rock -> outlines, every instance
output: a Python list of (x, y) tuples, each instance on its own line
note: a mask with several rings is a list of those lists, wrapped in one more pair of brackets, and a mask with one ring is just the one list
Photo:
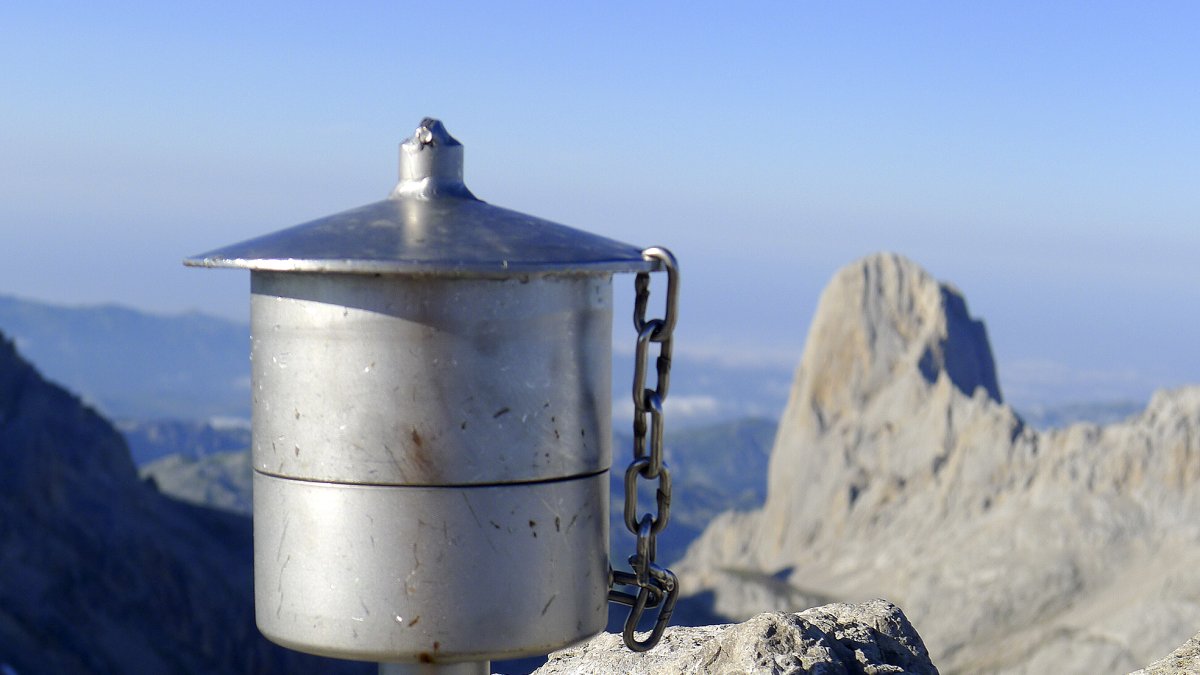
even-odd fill
[(307, 656), (271, 645), (257, 633), (254, 623), (251, 580), (251, 525), (248, 518), (196, 507), (167, 498), (139, 479), (125, 443), (113, 426), (70, 393), (46, 380), (16, 353), (12, 343), (0, 336), (0, 573), (0, 671), (22, 673), (234, 673), (363, 672), (364, 667)]
[(251, 455), (248, 450), (213, 453), (200, 457), (178, 454), (167, 455), (148, 463), (140, 469), (140, 475), (145, 479), (151, 479), (160, 491), (177, 499), (194, 504), (249, 515), (252, 511), (252, 480), (253, 472)]
[(213, 454), (233, 452), (250, 448), (252, 440), (249, 420), (229, 419), (212, 419), (204, 421), (168, 419), (144, 420), (126, 419), (116, 420), (115, 424), (126, 440), (135, 464), (140, 468), (152, 462), (171, 455), (180, 455), (185, 458), (203, 459)]
[(726, 673), (770, 673), (780, 675), (807, 673), (826, 675), (936, 674), (938, 670), (931, 661), (920, 637), (898, 607), (880, 599), (855, 605), (835, 604), (795, 613), (773, 612), (761, 614), (743, 623), (692, 628), (678, 627), (669, 628), (657, 648), (641, 654), (628, 651), (619, 635), (605, 633), (581, 645), (552, 654), (547, 664), (536, 671), (536, 675), (559, 675), (589, 673), (627, 673), (631, 675), (658, 675)]
[(839, 270), (822, 296), (771, 455), (767, 499), (762, 509), (716, 517), (677, 567), (686, 594), (710, 597), (712, 607), (738, 621), (765, 609), (800, 609), (794, 603), (810, 597), (849, 602), (884, 596), (903, 606), (944, 671), (980, 673), (1052, 672), (1065, 673), (1127, 672), (1168, 652), (1200, 627), (1200, 475), (1200, 387), (1158, 393), (1141, 415), (1104, 427), (1086, 424), (1039, 434), (1004, 404), (983, 325), (969, 316), (963, 296), (900, 256), (880, 253)]
[(1138, 670), (1130, 675), (1194, 675), (1200, 672), (1200, 634), (1192, 638), (1166, 657), (1153, 663), (1145, 669)]

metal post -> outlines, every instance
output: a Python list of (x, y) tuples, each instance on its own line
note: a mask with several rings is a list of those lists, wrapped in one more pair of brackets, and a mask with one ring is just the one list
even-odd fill
[(490, 661), (478, 661), (446, 664), (430, 663), (380, 663), (379, 675), (491, 675)]

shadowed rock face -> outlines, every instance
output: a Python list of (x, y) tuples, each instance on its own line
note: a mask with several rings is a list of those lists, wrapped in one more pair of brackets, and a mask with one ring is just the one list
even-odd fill
[(21, 673), (59, 673), (340, 672), (347, 666), (288, 652), (267, 643), (254, 628), (251, 585), (251, 532), (249, 519), (182, 504), (163, 496), (139, 480), (125, 444), (111, 425), (72, 395), (45, 380), (0, 335), (0, 661)]
[(1140, 416), (1107, 427), (1084, 425), (1038, 434), (1001, 402), (1000, 388), (983, 325), (970, 317), (961, 295), (902, 257), (880, 253), (839, 270), (822, 295), (772, 452), (766, 505), (759, 511), (720, 515), (693, 546), (679, 569), (688, 593), (711, 593), (714, 607), (738, 619), (766, 609), (800, 609), (786, 604), (801, 598), (852, 601), (883, 596), (899, 604), (917, 626), (943, 672), (1125, 672), (1163, 656), (1200, 626), (1200, 557), (1200, 388), (1158, 393)]
[(928, 382), (935, 383), (943, 370), (951, 382), (963, 395), (972, 396), (977, 388), (981, 388), (996, 402), (1002, 401), (993, 358), (984, 323), (969, 316), (965, 301), (957, 290), (941, 285), (939, 289), (942, 299), (945, 321), (945, 335), (938, 335), (935, 345), (927, 346), (922, 353), (918, 367)]

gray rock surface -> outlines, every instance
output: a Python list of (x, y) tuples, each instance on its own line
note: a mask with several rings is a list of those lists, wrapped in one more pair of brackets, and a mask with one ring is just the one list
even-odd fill
[(919, 635), (897, 607), (881, 599), (854, 605), (834, 604), (793, 614), (780, 612), (763, 613), (740, 624), (668, 629), (661, 643), (652, 651), (640, 654), (626, 650), (619, 635), (605, 633), (583, 644), (552, 654), (548, 663), (534, 673), (538, 675), (560, 675), (590, 673), (625, 673), (631, 675), (660, 675), (756, 673), (782, 675), (806, 673), (828, 675), (937, 674)]
[(1136, 671), (1130, 675), (1194, 675), (1200, 672), (1200, 634), (1192, 638), (1169, 655), (1144, 669)]
[(161, 492), (190, 503), (248, 515), (252, 512), (252, 462), (249, 450), (215, 453), (201, 457), (174, 454), (154, 460), (140, 469), (139, 474), (145, 479), (152, 479)]
[[(1200, 628), (1200, 389), (1159, 392), (1140, 415), (1108, 427), (1084, 424), (1044, 433), (1035, 432), (1004, 404), (983, 325), (969, 316), (962, 295), (902, 257), (880, 253), (839, 270), (822, 295), (771, 456), (767, 501), (761, 510), (723, 513), (709, 526), (678, 567), (686, 592), (710, 597), (723, 614), (737, 621), (766, 609), (800, 609), (794, 603), (811, 598), (851, 601), (884, 596), (902, 606), (920, 631), (943, 673), (1125, 673), (1165, 655)], [(766, 575), (777, 581), (773, 591), (761, 582)]]

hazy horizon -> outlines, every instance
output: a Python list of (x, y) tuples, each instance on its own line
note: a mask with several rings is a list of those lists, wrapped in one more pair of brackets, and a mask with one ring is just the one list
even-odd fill
[[(667, 245), (679, 255), (685, 275), (679, 349), (767, 357), (795, 366), (821, 289), (836, 269), (878, 249), (903, 253), (964, 293), (974, 315), (986, 321), (1006, 398), (1145, 399), (1153, 389), (1200, 381), (1200, 272), (1193, 259), (1200, 248), (1200, 90), (1194, 86), (1200, 51), (1191, 30), (1200, 20), (1196, 4), (1028, 3), (995, 6), (794, 4), (758, 8), (709, 5), (677, 10), (640, 5), (426, 8), (350, 3), (329, 7), (291, 3), (233, 6), (52, 3), (0, 9), (5, 124), (0, 129), (0, 244), (13, 253), (0, 268), (0, 294), (67, 304), (114, 303), (161, 313), (194, 310), (244, 321), (249, 283), (245, 272), (184, 269), (181, 258), (385, 197), (395, 179), (396, 147), (425, 115), (439, 116), (466, 147), (466, 184), (484, 200), (639, 245)], [(615, 287), (622, 303), (632, 284), (622, 276)]]

